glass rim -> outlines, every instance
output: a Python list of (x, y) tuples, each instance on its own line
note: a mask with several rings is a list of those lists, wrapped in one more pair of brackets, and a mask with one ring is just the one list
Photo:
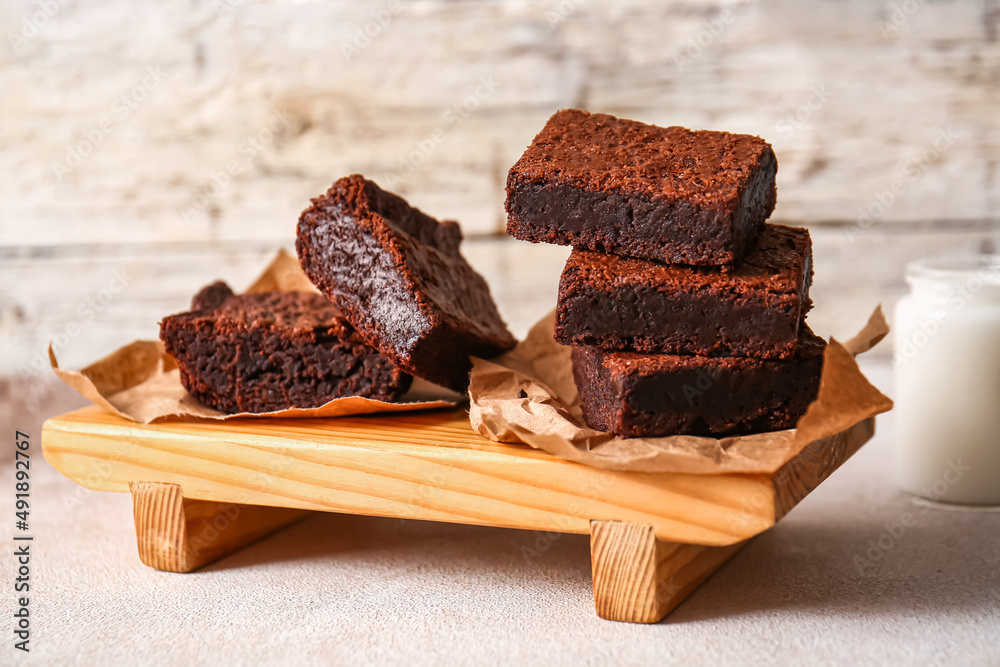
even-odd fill
[(943, 284), (955, 284), (978, 278), (982, 283), (992, 286), (1000, 286), (1000, 254), (970, 254), (966, 255), (954, 255), (916, 260), (909, 263), (906, 270), (906, 278), (908, 282), (916, 281), (933, 282)]

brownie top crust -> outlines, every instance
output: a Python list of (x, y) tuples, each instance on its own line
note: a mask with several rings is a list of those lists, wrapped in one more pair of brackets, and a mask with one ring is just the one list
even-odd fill
[(644, 195), (653, 200), (686, 201), (696, 206), (708, 205), (721, 200), (735, 209), (754, 168), (766, 164), (777, 164), (771, 145), (757, 136), (705, 130), (693, 131), (679, 126), (661, 127), (603, 114), (565, 108), (554, 114), (511, 170), (511, 179), (555, 181), (594, 191), (619, 191)]
[(766, 224), (755, 249), (750, 252), (741, 264), (727, 273), (721, 273), (710, 268), (663, 264), (658, 262), (578, 249), (573, 249), (563, 274), (573, 280), (601, 286), (611, 289), (639, 284), (660, 291), (676, 291), (680, 288), (688, 292), (715, 286), (739, 289), (765, 290), (771, 292), (804, 294), (811, 279), (811, 239), (807, 229), (773, 224)]
[(794, 356), (788, 360), (767, 360), (744, 357), (707, 357), (690, 355), (646, 354), (625, 351), (615, 352), (605, 352), (592, 348), (586, 348), (596, 353), (600, 364), (606, 369), (612, 378), (634, 375), (640, 376), (650, 376), (677, 370), (695, 369), (703, 367), (713, 372), (746, 370), (758, 366), (772, 368), (817, 357), (822, 356), (827, 344), (825, 340), (814, 333), (804, 322), (801, 326)]
[(326, 335), (345, 336), (355, 335), (352, 327), (333, 304), (320, 294), (309, 292), (295, 292), (273, 291), (235, 295), (226, 283), (220, 281), (207, 286), (197, 293), (192, 300), (192, 311), (170, 316), (178, 322), (211, 321), (218, 328), (229, 330), (247, 330), (256, 329), (279, 330), (291, 332), (313, 332), (321, 328)]

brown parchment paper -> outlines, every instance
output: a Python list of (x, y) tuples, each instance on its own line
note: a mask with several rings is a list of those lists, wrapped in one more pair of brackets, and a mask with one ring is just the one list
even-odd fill
[(588, 428), (583, 420), (579, 396), (572, 378), (570, 348), (556, 343), (553, 338), (554, 312), (535, 325), (525, 340), (509, 353), (491, 360), (474, 359), (470, 388), (470, 422), (481, 435), (496, 441), (526, 444), (561, 458), (591, 466), (624, 471), (708, 474), (719, 473), (773, 473), (811, 442), (838, 433), (871, 416), (890, 410), (893, 402), (870, 384), (860, 370), (854, 356), (873, 348), (889, 331), (880, 306), (860, 333), (844, 344), (831, 340), (825, 352), (818, 396), (798, 423), (797, 429), (722, 438), (679, 436), (655, 438), (621, 438)]
[[(182, 385), (176, 363), (165, 351), (162, 341), (134, 341), (79, 371), (61, 370), (50, 343), (49, 350), (50, 364), (58, 377), (84, 397), (114, 414), (143, 424), (186, 417), (222, 420), (240, 417), (289, 418), (333, 417), (381, 412), (397, 412), (454, 406), (465, 400), (464, 396), (417, 378), (398, 404), (354, 396), (335, 399), (317, 408), (297, 408), (265, 413), (245, 413), (227, 414), (205, 406), (189, 394)], [(269, 266), (247, 291), (260, 292), (278, 289), (286, 291), (317, 291), (302, 271), (296, 259), (281, 249)]]

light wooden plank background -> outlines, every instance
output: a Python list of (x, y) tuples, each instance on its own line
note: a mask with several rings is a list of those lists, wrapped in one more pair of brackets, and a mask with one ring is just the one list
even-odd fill
[[(465, 252), (491, 283), (504, 314), (519, 334), (552, 306), (565, 249), (496, 240), (503, 226), (502, 191), (506, 171), (553, 110), (571, 105), (652, 122), (756, 133), (773, 142), (779, 158), (779, 201), (774, 220), (808, 225), (815, 235), (817, 274), (812, 322), (819, 333), (850, 334), (879, 301), (890, 303), (903, 291), (902, 268), (910, 259), (931, 254), (989, 249), (1000, 239), (1000, 122), (1000, 4), (994, 0), (817, 0), (642, 2), (635, 0), (340, 2), (195, 1), (182, 3), (7, 0), (0, 7), (0, 258), (1, 376), (25, 370), (52, 337), (68, 365), (80, 365), (132, 338), (155, 336), (158, 317), (183, 308), (193, 290), (217, 276), (245, 285), (276, 247), (289, 244), (298, 212), (336, 177), (358, 171), (389, 186), (434, 215), (459, 219), (469, 239)], [(128, 285), (111, 294), (116, 270)]]

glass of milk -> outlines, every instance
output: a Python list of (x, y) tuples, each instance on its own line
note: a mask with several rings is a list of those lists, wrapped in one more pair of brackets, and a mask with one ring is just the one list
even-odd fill
[(901, 488), (928, 499), (946, 503), (1000, 506), (1000, 254), (925, 260), (909, 265), (906, 277), (911, 291), (897, 306), (895, 317), (895, 348), (897, 448), (898, 477)]

